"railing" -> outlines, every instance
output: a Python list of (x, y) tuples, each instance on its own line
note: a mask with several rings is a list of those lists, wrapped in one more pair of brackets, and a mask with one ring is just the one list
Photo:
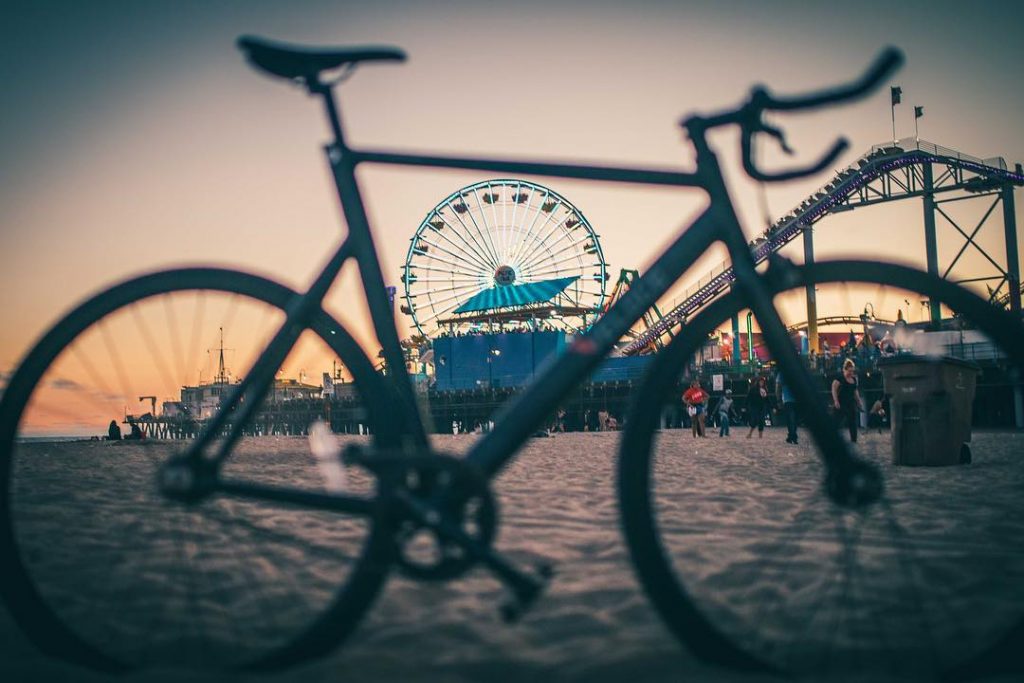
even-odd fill
[[(956, 159), (960, 164), (977, 173), (998, 170), (1015, 182), (1024, 184), (1024, 175), (1010, 172), (1004, 159), (1000, 157), (982, 159), (929, 142), (913, 138), (905, 138), (893, 143), (874, 144), (867, 153), (839, 172), (827, 183), (814, 192), (795, 209), (787, 213), (749, 243), (758, 263), (789, 242), (804, 228), (836, 208), (848, 195), (882, 173), (920, 162), (907, 152), (919, 151), (936, 156)], [(726, 284), (734, 280), (731, 263), (725, 260), (713, 268), (672, 301), (672, 308), (654, 325), (623, 349), (624, 353), (632, 353), (648, 345), (655, 336), (659, 336), (671, 327), (684, 321), (686, 317), (720, 293)]]
[[(933, 143), (913, 138), (905, 138), (898, 141), (895, 145), (905, 151), (917, 150), (922, 151), (938, 156), (946, 157), (1002, 170), (1009, 170), (1004, 157), (992, 157), (985, 159), (976, 157)], [(872, 146), (872, 152), (885, 149), (895, 146), (889, 142)]]
[(944, 345), (944, 350), (946, 355), (960, 359), (970, 361), (983, 361), (996, 360), (1005, 358), (1005, 354), (1001, 347), (992, 342), (976, 342), (974, 343), (955, 343)]

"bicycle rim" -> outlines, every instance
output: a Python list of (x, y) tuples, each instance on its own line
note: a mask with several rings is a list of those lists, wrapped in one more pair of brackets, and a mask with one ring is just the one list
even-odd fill
[[(210, 268), (161, 272), (129, 281), (88, 300), (60, 321), (31, 352), (7, 386), (0, 409), (1, 558), (4, 596), (21, 628), (46, 653), (101, 670), (157, 667), (208, 669), (279, 668), (328, 651), (352, 630), (375, 596), (386, 574), (385, 543), (374, 520), (216, 496), (190, 507), (165, 499), (156, 491), (156, 468), (187, 445), (224, 392), (243, 375), (284, 319), (283, 310), (295, 292), (256, 276)], [(319, 371), (340, 359), (358, 387), (334, 418), (337, 427), (368, 434), (383, 419), (382, 394), (372, 367), (346, 331), (321, 312), (290, 354), (269, 401), (223, 468), (226, 476), (251, 481), (322, 491), (327, 487), (325, 472), (310, 451), (306, 417), (322, 408)], [(148, 433), (146, 440), (107, 440), (110, 421), (130, 435), (126, 412)], [(376, 495), (371, 478), (352, 471), (345, 484), (348, 493)], [(348, 436), (348, 441), (367, 441), (367, 436)]]
[[(711, 304), (655, 360), (631, 410), (619, 457), (619, 491), (624, 531), (639, 578), (652, 603), (677, 637), (701, 658), (729, 667), (825, 678), (897, 679), (980, 676), (1011, 666), (1021, 642), (1024, 608), (1024, 464), (1021, 432), (974, 435), (973, 464), (949, 467), (909, 467), (893, 465), (891, 434), (861, 433), (853, 451), (881, 468), (886, 489), (881, 501), (857, 512), (840, 508), (824, 497), (824, 467), (807, 431), (799, 429), (799, 444), (780, 447), (787, 430), (768, 428), (762, 440), (746, 438), (749, 426), (733, 423), (728, 439), (709, 428), (709, 438), (694, 440), (688, 430), (670, 428), (684, 370), (706, 337), (746, 310), (739, 295), (733, 293)], [(863, 301), (865, 283), (878, 314), (917, 293), (944, 304), (985, 333), (1002, 358), (982, 361), (981, 383), (1002, 377), (1006, 386), (985, 389), (1010, 403), (1024, 363), (1021, 324), (954, 285), (896, 265), (839, 261), (798, 270), (788, 286), (802, 293), (807, 280), (815, 280), (820, 310), (826, 297), (838, 295), (837, 306)], [(871, 382), (860, 389), (868, 406), (877, 396), (877, 383)], [(795, 310), (782, 292), (774, 299), (781, 312)], [(820, 380), (823, 404), (828, 398), (827, 383)]]

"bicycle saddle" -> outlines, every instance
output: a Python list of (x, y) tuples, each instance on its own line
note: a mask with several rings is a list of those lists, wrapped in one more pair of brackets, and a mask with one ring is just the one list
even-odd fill
[(255, 67), (273, 75), (289, 79), (300, 79), (313, 83), (320, 72), (363, 61), (404, 61), (406, 57), (405, 53), (397, 48), (380, 46), (366, 46), (337, 49), (322, 49), (281, 44), (252, 36), (241, 36), (236, 43), (245, 54), (248, 62)]

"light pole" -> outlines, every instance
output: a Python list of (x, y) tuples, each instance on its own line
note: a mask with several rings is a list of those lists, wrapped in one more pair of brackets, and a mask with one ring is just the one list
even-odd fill
[(488, 372), (488, 388), (493, 391), (493, 363), (495, 359), (501, 355), (500, 349), (490, 348), (488, 354), (487, 360)]
[[(866, 302), (863, 312), (860, 317), (863, 329), (863, 334), (866, 336), (869, 332), (869, 321), (876, 318), (875, 310), (873, 304), (870, 302)], [(870, 316), (868, 314), (870, 308)]]

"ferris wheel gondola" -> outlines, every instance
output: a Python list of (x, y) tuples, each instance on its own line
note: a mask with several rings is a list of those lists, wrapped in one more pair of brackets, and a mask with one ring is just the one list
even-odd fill
[(404, 299), (403, 311), (411, 315), (420, 335), (433, 336), (440, 330), (463, 330), (498, 315), (503, 319), (543, 319), (547, 326), (571, 330), (582, 329), (600, 310), (606, 295), (607, 267), (597, 235), (582, 213), (559, 193), (540, 185), (518, 179), (495, 179), (464, 187), (438, 203), (427, 215), (412, 238), (403, 271)]

